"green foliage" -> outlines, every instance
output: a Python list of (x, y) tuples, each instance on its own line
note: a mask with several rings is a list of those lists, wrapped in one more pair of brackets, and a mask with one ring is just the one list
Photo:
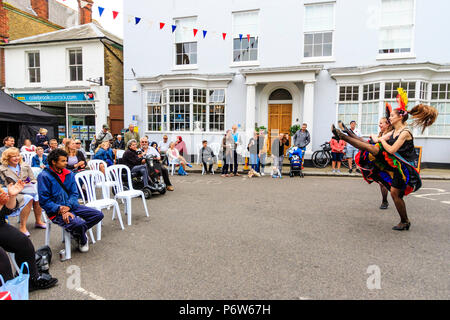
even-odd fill
[(301, 126), (297, 124), (290, 127), (290, 136), (293, 136), (297, 131), (301, 129)]

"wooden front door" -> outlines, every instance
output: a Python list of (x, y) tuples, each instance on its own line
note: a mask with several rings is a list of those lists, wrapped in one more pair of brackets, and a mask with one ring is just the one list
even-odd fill
[(289, 134), (290, 128), (292, 124), (292, 104), (269, 104), (268, 130), (268, 134), (270, 138), (269, 151), (271, 153), (271, 146), (273, 141), (280, 133), (284, 133)]

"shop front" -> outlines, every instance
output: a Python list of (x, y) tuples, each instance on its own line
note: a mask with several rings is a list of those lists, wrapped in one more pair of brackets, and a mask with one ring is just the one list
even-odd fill
[(56, 137), (60, 143), (63, 138), (67, 137), (81, 140), (84, 148), (89, 150), (89, 145), (93, 138), (96, 132), (96, 106), (95, 93), (90, 91), (85, 92), (43, 93), (13, 93), (12, 96), (18, 100), (27, 104), (35, 108), (57, 116), (58, 118), (58, 136)]

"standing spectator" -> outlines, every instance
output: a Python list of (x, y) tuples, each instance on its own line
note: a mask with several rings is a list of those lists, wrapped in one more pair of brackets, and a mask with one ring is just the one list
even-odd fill
[(107, 141), (111, 141), (113, 140), (113, 136), (112, 135), (109, 131), (109, 126), (106, 124), (105, 123), (102, 127), (102, 131), (96, 136), (95, 141), (95, 146), (98, 147), (102, 142)]
[(40, 289), (46, 289), (55, 286), (58, 281), (49, 274), (45, 273), (40, 274), (36, 265), (35, 250), (33, 245), (30, 239), (14, 227), (8, 224), (5, 218), (16, 210), (17, 206), (17, 198), (24, 188), (24, 182), (20, 180), (14, 184), (9, 184), (6, 192), (0, 189), (0, 274), (6, 282), (13, 279), (13, 275), (11, 271), (11, 266), (6, 251), (14, 253), (16, 262), (20, 267), (23, 262), (27, 262), (29, 269), (29, 292)]
[[(30, 166), (23, 161), (18, 149), (13, 147), (7, 150), (2, 154), (0, 170), (0, 178), (3, 182), (3, 186), (6, 187), (11, 183), (15, 183), (20, 180), (29, 182), (31, 187), (37, 182)], [(39, 199), (36, 194), (32, 191), (25, 194), (21, 194), (17, 195), (18, 205), (20, 213), (20, 231), (27, 236), (31, 236), (27, 229), (27, 221), (31, 211), (32, 205), (35, 217), (35, 227), (38, 228), (45, 229), (46, 225), (42, 220), (42, 210), (39, 204)]]
[[(344, 140), (341, 140), (337, 141), (333, 136), (330, 142), (330, 143), (332, 159), (332, 172), (335, 173), (341, 173), (340, 169), (346, 143)], [(336, 170), (336, 166), (337, 164), (337, 168)]]
[(273, 143), (272, 144), (271, 150), (274, 162), (274, 165), (278, 170), (281, 177), (282, 172), (282, 168), (284, 157), (284, 152), (285, 146), (289, 146), (289, 139), (287, 135), (287, 134), (280, 133), (278, 137), (274, 139)]
[(237, 130), (237, 125), (233, 125), (231, 134), (234, 141), (234, 143), (232, 147), (233, 149), (233, 154), (232, 158), (233, 160), (233, 164), (230, 164), (230, 176), (241, 176), (238, 172), (238, 154), (241, 155), (243, 151), (242, 148), (242, 139), (240, 134)]
[(231, 130), (227, 130), (225, 136), (224, 136), (222, 141), (223, 159), (222, 177), (229, 177), (230, 175), (228, 171), (233, 162), (233, 147), (235, 143), (232, 135), (232, 131)]
[(24, 145), (21, 147), (20, 152), (35, 152), (36, 150), (36, 146), (32, 145), (32, 143), (30, 139), (25, 139), (24, 141)]
[[(348, 162), (349, 168), (349, 173), (352, 173), (352, 169), (353, 161), (355, 157), (359, 150), (350, 144), (349, 143), (346, 147), (346, 157)], [(359, 131), (356, 127), (356, 121), (352, 120), (350, 123), (350, 131), (352, 132), (359, 138), (361, 137), (361, 133)]]
[(49, 153), (52, 151), (58, 148), (58, 143), (56, 139), (51, 139), (49, 142), (49, 147), (46, 149), (44, 149), (44, 153), (50, 154)]
[(44, 154), (44, 151), (42, 147), (37, 147), (36, 150), (36, 155), (32, 158), (32, 162), (31, 166), (34, 167), (44, 169), (48, 164), (47, 159), (47, 155)]
[(98, 224), (103, 218), (102, 212), (95, 209), (79, 205), (78, 201), (79, 195), (77, 186), (75, 180), (75, 174), (66, 169), (68, 161), (68, 153), (60, 148), (51, 152), (48, 157), (49, 166), (45, 168), (38, 178), (38, 189), (40, 202), (47, 215), (52, 222), (62, 227), (74, 237), (78, 242), (80, 252), (87, 252), (89, 249), (88, 239), (86, 233), (89, 229)]
[(49, 146), (49, 139), (47, 135), (48, 131), (48, 130), (44, 128), (40, 128), (39, 132), (36, 136), (36, 140), (35, 143), (36, 147), (42, 147), (44, 150), (48, 148)]
[(66, 140), (66, 145), (65, 150), (68, 155), (67, 158), (67, 169), (72, 171), (75, 172), (83, 171), (85, 169), (86, 165), (86, 159), (81, 151), (77, 149), (76, 145), (74, 140), (70, 139)]
[(125, 148), (125, 144), (124, 140), (123, 140), (121, 135), (117, 135), (117, 137), (112, 146), (112, 149), (117, 150), (124, 150)]
[(169, 136), (165, 135), (163, 136), (163, 140), (159, 142), (159, 149), (161, 156), (163, 160), (162, 161), (168, 165), (168, 162), (166, 154), (168, 149), (169, 149), (170, 142), (168, 141), (168, 137)]
[(0, 157), (1, 157), (3, 152), (9, 148), (12, 147), (14, 147), (15, 141), (14, 137), (10, 136), (8, 136), (4, 138), (3, 141), (4, 146), (0, 148)]
[(181, 136), (177, 136), (177, 141), (175, 143), (175, 147), (179, 152), (179, 154), (185, 158), (186, 158), (188, 154), (186, 145), (184, 141), (183, 141)]
[(301, 129), (296, 132), (293, 137), (294, 145), (295, 146), (296, 146), (302, 150), (302, 168), (303, 170), (304, 157), (305, 159), (304, 155), (306, 150), (306, 146), (310, 143), (311, 139), (309, 131), (307, 129), (307, 124), (303, 122)]
[(258, 172), (263, 176), (265, 175), (264, 170), (265, 168), (266, 158), (268, 150), (268, 146), (269, 140), (266, 135), (264, 130), (260, 130), (258, 140), (259, 152), (258, 156), (259, 160), (259, 170)]
[(139, 145), (140, 137), (138, 132), (135, 132), (135, 128), (134, 124), (130, 124), (127, 131), (124, 136), (125, 145), (128, 146), (128, 142), (131, 140), (136, 140), (137, 144), (138, 144), (137, 146), (139, 149)]
[(250, 137), (249, 143), (247, 148), (250, 154), (250, 160), (251, 168), (257, 172), (258, 172), (259, 159), (258, 156), (259, 152), (258, 137), (258, 132), (254, 130), (254, 135), (251, 139)]
[(200, 151), (201, 162), (204, 168), (205, 172), (212, 174), (212, 169), (214, 162), (214, 156), (215, 156), (211, 148), (207, 146), (207, 142), (205, 139), (202, 143), (202, 147)]

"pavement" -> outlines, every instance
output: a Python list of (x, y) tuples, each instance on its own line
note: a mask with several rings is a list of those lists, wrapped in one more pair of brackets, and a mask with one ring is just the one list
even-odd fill
[[(448, 275), (450, 256), (448, 215), (450, 206), (450, 183), (442, 180), (425, 180), (421, 189), (405, 199), (412, 225), (409, 231), (400, 232), (390, 229), (400, 221), (391, 199), (388, 210), (378, 210), (381, 200), (378, 186), (366, 184), (361, 178), (343, 178), (314, 176), (274, 179), (269, 176), (250, 179), (244, 176), (224, 178), (217, 174), (204, 176), (193, 172), (187, 176), (171, 176), (175, 191), (153, 197), (147, 201), (150, 217), (145, 217), (141, 199), (133, 200), (132, 225), (121, 230), (117, 220), (111, 220), (111, 212), (106, 211), (102, 232), (102, 240), (90, 245), (89, 253), (81, 253), (74, 249), (71, 260), (60, 262), (57, 253), (63, 248), (59, 226), (52, 225), (50, 245), (54, 253), (50, 269), (51, 274), (59, 279), (58, 287), (30, 293), (31, 300), (154, 299), (276, 299), (299, 300), (310, 299), (450, 299), (450, 279)], [(32, 214), (28, 222), (32, 240), (36, 247), (44, 244), (45, 231), (33, 229), (34, 219)]]
[[(363, 176), (354, 169), (352, 173), (349, 173), (347, 168), (343, 166), (341, 168), (341, 173), (337, 174), (332, 172), (331, 165), (325, 168), (305, 167), (303, 173), (307, 176), (313, 176), (352, 177), (361, 177)], [(421, 179), (426, 180), (450, 180), (450, 169), (442, 169), (424, 168), (420, 170)], [(198, 173), (202, 173), (202, 166), (198, 164), (193, 163), (191, 168), (186, 168), (186, 172)], [(288, 174), (289, 170), (289, 165), (286, 161), (283, 165), (283, 174)], [(239, 173), (245, 174), (249, 171), (244, 170), (244, 165), (239, 165)], [(265, 172), (266, 174), (270, 174), (271, 170), (271, 166), (270, 163), (266, 165)], [(217, 167), (217, 164), (215, 164), (214, 169), (216, 173), (220, 173), (222, 169)]]

